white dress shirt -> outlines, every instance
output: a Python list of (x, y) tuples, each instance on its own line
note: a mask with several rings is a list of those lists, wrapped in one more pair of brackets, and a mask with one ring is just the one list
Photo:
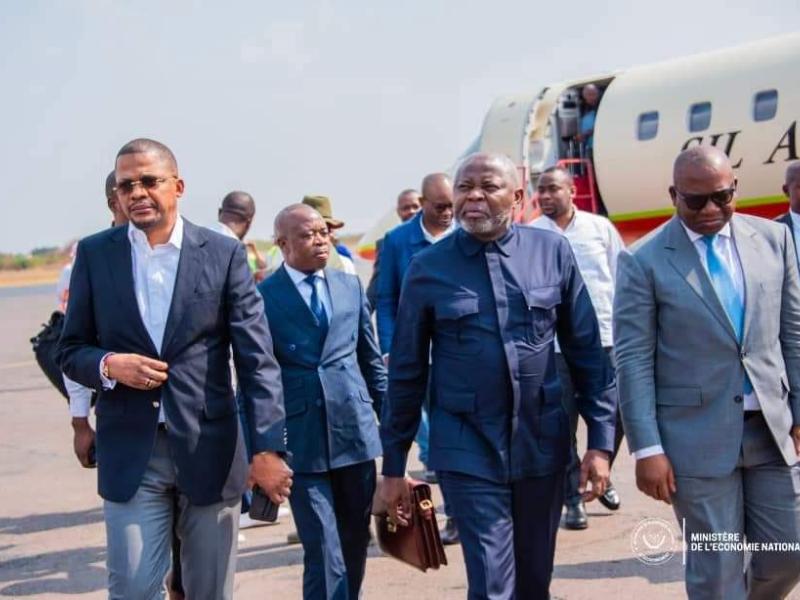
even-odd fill
[[(741, 262), (732, 236), (730, 224), (728, 222), (716, 236), (713, 243), (714, 250), (723, 262), (725, 267), (732, 276), (734, 286), (746, 310), (746, 298), (743, 272)], [(707, 255), (708, 247), (704, 240), (702, 235), (690, 229), (682, 222), (681, 223), (697, 253), (704, 270), (708, 273)], [(743, 404), (744, 410), (748, 411), (761, 410), (757, 396), (754, 390), (750, 393), (744, 395)], [(664, 453), (662, 446), (656, 445), (637, 450), (633, 455), (638, 459)]]
[(793, 212), (795, 211), (790, 210), (789, 212), (791, 220), (793, 233), (793, 238), (796, 242), (795, 243), (795, 247), (797, 259), (800, 264), (800, 214)]
[[(310, 285), (305, 281), (307, 274), (295, 269), (284, 263), (284, 267), (305, 303), (310, 309), (311, 295), (312, 291)], [(333, 314), (332, 302), (323, 270), (319, 270), (313, 273), (319, 277), (315, 280), (318, 296), (326, 312), (329, 323)]]
[(451, 222), (450, 226), (443, 232), (439, 235), (435, 235), (431, 233), (426, 229), (424, 225), (423, 218), (420, 218), (419, 223), (425, 240), (431, 244), (435, 244), (436, 243), (451, 233), (455, 230), (456, 226), (455, 220)]
[[(618, 255), (624, 248), (624, 244), (615, 226), (607, 218), (576, 209), (572, 219), (563, 231), (554, 220), (544, 215), (539, 217), (530, 223), (531, 227), (549, 230), (559, 233), (566, 237), (572, 247), (580, 274), (585, 283), (597, 317), (603, 348), (613, 347), (612, 317)], [(554, 351), (561, 352), (556, 338)]]
[[(184, 231), (183, 218), (179, 215), (169, 239), (166, 243), (151, 247), (144, 232), (135, 227), (131, 222), (128, 226), (128, 236), (131, 246), (134, 288), (141, 319), (158, 353), (161, 351), (165, 328), (172, 301)], [(104, 389), (113, 389), (117, 381), (102, 377), (102, 360), (100, 361), (101, 377)], [(159, 422), (165, 422), (162, 404), (159, 411)]]
[(225, 224), (218, 221), (209, 228), (227, 237), (234, 239), (239, 240), (238, 236)]

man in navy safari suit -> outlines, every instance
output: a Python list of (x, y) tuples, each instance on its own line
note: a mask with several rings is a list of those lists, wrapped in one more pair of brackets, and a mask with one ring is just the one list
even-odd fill
[(505, 156), (480, 154), (468, 156), (457, 171), (454, 188), (455, 212), (462, 229), (418, 254), (409, 267), (401, 294), (389, 366), (389, 388), (380, 423), (384, 454), (381, 499), (387, 503), (392, 518), (405, 525), (410, 508), (404, 477), (408, 449), (414, 436), (429, 375), (428, 349), (433, 349), (430, 367), (430, 459), (458, 522), (466, 566), (470, 599), (547, 599), (563, 497), (564, 468), (569, 458), (569, 428), (555, 368), (553, 338), (555, 332), (581, 393), (579, 409), (588, 427), (588, 449), (581, 465), (581, 489), (587, 501), (603, 493), (608, 479), (608, 461), (614, 442), (616, 395), (613, 373), (601, 343), (596, 316), (567, 239), (556, 233), (511, 225), (511, 214), (524, 195), (513, 163)]
[(326, 267), (330, 249), (328, 227), (318, 212), (303, 203), (284, 208), (275, 219), (276, 242), (284, 256), (284, 264), (258, 287), (263, 296), (283, 380), (287, 443), (295, 476), (290, 503), (304, 553), (303, 596), (308, 599), (358, 599), (364, 575), (369, 535), (370, 508), (376, 481), (375, 458), (382, 453), (376, 419), (386, 391), (386, 373), (373, 332), (366, 295), (357, 277)]
[(282, 389), (261, 299), (255, 288), (242, 244), (194, 225), (179, 216), (177, 202), (185, 189), (174, 155), (166, 146), (153, 140), (137, 139), (123, 146), (117, 155), (115, 172), (118, 201), (131, 223), (92, 235), (80, 242), (70, 284), (70, 300), (59, 348), (61, 369), (72, 379), (98, 391), (96, 446), (99, 492), (103, 496), (108, 548), (109, 596), (113, 598), (150, 598), (159, 596), (169, 565), (175, 503), (180, 507), (175, 529), (182, 542), (181, 559), (186, 596), (194, 600), (232, 598), (239, 506), (248, 478), (248, 466), (233, 393), (229, 363), (232, 346), (239, 384), (249, 397), (246, 406), (255, 455), (249, 476), (278, 503), (288, 497), (292, 474), (281, 458), (284, 449)]

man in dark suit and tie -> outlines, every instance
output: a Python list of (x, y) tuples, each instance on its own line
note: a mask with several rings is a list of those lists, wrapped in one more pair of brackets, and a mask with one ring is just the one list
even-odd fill
[[(396, 213), (402, 224), (408, 221), (415, 216), (421, 207), (420, 199), (420, 195), (415, 189), (405, 189), (398, 195), (396, 203)], [(377, 305), (377, 285), (380, 268), (380, 257), (383, 244), (383, 238), (376, 240), (375, 249), (375, 256), (372, 273), (366, 290), (367, 298), (370, 303), (371, 311), (374, 311)]]
[(80, 242), (70, 284), (70, 300), (59, 348), (61, 368), (72, 379), (98, 391), (96, 445), (99, 493), (104, 499), (110, 598), (150, 598), (159, 596), (169, 564), (173, 523), (182, 542), (181, 558), (184, 589), (188, 598), (232, 598), (240, 497), (248, 481), (248, 466), (233, 393), (229, 363), (231, 347), (240, 387), (246, 392), (248, 419), (255, 454), (249, 475), (275, 502), (282, 502), (289, 494), (292, 473), (281, 458), (284, 446), (282, 391), (262, 301), (255, 288), (242, 244), (188, 222), (179, 215), (177, 201), (185, 189), (173, 153), (160, 142), (141, 138), (125, 144), (117, 155), (115, 172), (118, 200), (131, 223), (90, 236)]
[(290, 503), (304, 553), (303, 597), (307, 599), (357, 600), (364, 575), (369, 537), (369, 514), (376, 481), (375, 458), (382, 453), (376, 419), (386, 392), (386, 373), (373, 332), (368, 303), (358, 277), (325, 267), (330, 253), (329, 230), (320, 213), (303, 203), (284, 208), (275, 219), (276, 242), (284, 256), (284, 264), (258, 287), (264, 299), (277, 358), (282, 372), (288, 450), (295, 475)]
[(381, 499), (388, 505), (391, 517), (402, 525), (408, 521), (410, 502), (404, 477), (408, 449), (418, 426), (421, 406), (430, 374), (431, 462), (456, 516), (466, 564), (470, 599), (548, 599), (557, 531), (563, 502), (565, 466), (570, 456), (569, 426), (555, 369), (553, 339), (557, 331), (561, 349), (580, 390), (579, 409), (588, 427), (588, 449), (582, 463), (580, 488), (586, 501), (604, 493), (614, 441), (616, 394), (613, 372), (602, 346), (596, 315), (567, 239), (557, 233), (512, 225), (512, 212), (524, 196), (515, 165), (503, 155), (478, 154), (467, 157), (457, 171), (454, 188), (455, 212), (462, 229), (417, 255), (411, 263), (403, 285), (391, 352), (388, 396), (382, 413), (381, 432), (384, 454)]
[[(789, 211), (782, 215), (775, 219), (785, 224), (790, 230), (797, 249), (797, 243), (800, 238), (800, 161), (794, 161), (787, 166), (785, 174), (785, 182), (782, 189), (789, 201)], [(798, 260), (800, 260), (800, 251), (798, 251)]]

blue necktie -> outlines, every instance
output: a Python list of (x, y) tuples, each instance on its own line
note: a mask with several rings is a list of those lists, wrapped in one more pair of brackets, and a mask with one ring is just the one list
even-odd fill
[(323, 332), (323, 335), (327, 333), (329, 323), (326, 311), (319, 297), (317, 286), (317, 280), (322, 279), (315, 274), (310, 274), (303, 280), (311, 287), (310, 308), (317, 322), (317, 324)]
[[(744, 326), (744, 307), (741, 297), (737, 291), (731, 274), (714, 248), (714, 242), (717, 236), (718, 235), (704, 235), (702, 239), (707, 246), (706, 257), (708, 272), (713, 286), (734, 328), (738, 341), (742, 341)], [(750, 394), (753, 390), (749, 377), (745, 373), (744, 394)]]

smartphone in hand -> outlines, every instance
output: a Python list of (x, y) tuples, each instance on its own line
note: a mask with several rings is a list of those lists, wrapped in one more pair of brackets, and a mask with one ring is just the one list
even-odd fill
[(252, 490), (253, 495), (249, 511), (249, 517), (255, 520), (264, 521), (272, 523), (277, 521), (279, 505), (272, 502), (259, 486), (255, 485)]

